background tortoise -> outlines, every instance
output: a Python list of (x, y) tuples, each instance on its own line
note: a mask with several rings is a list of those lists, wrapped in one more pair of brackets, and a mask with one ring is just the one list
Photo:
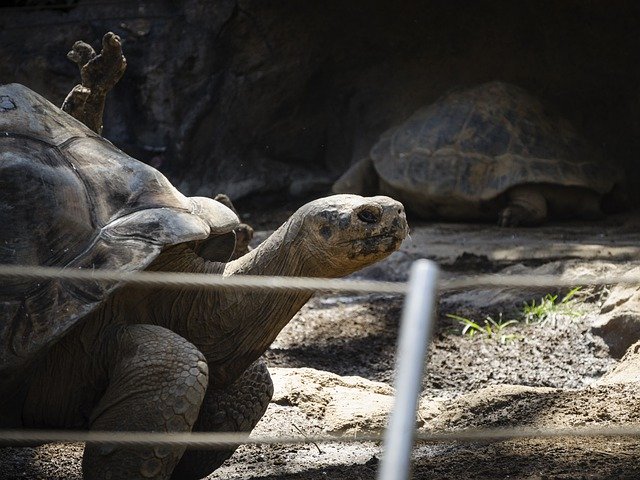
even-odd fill
[[(0, 284), (0, 427), (176, 431), (203, 430), (220, 431), (251, 430), (267, 407), (273, 388), (261, 354), (310, 296), (307, 292), (154, 289), (81, 282), (9, 280)], [(229, 275), (244, 274), (335, 277), (347, 274), (383, 258), (398, 248), (408, 231), (402, 205), (387, 197), (364, 198), (347, 194), (316, 200), (302, 207), (263, 244), (239, 259), (225, 263), (233, 249), (233, 232), (238, 220), (231, 210), (213, 199), (183, 196), (155, 169), (133, 159), (40, 96), (18, 84), (0, 86), (0, 223), (0, 264), (131, 270), (180, 271)], [(84, 478), (140, 479), (201, 478), (217, 468), (233, 451), (187, 451), (164, 447), (132, 449), (87, 444), (83, 460)], [(209, 261), (197, 255), (192, 247), (202, 239), (209, 239), (207, 253), (219, 261)]]
[(566, 120), (552, 114), (537, 100), (518, 87), (500, 82), (491, 82), (470, 89), (449, 94), (431, 105), (416, 112), (402, 124), (385, 132), (370, 151), (370, 156), (353, 165), (334, 185), (333, 192), (369, 194), (378, 192), (400, 199), (413, 214), (425, 219), (438, 218), (452, 220), (496, 220), (501, 226), (532, 225), (545, 221), (547, 216), (591, 219), (601, 217), (600, 202), (602, 195), (610, 192), (620, 176), (615, 167), (606, 164)]

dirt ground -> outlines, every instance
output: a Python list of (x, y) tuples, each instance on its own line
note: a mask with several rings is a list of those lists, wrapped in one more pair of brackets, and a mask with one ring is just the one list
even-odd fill
[[(640, 423), (640, 390), (635, 384), (603, 385), (598, 381), (620, 361), (611, 355), (606, 342), (591, 330), (609, 293), (609, 287), (585, 287), (575, 294), (568, 308), (542, 321), (525, 322), (522, 316), (524, 302), (539, 301), (546, 294), (557, 294), (560, 301), (568, 289), (476, 289), (441, 292), (438, 304), (437, 321), (427, 360), (422, 401), (431, 406), (423, 414), (421, 431), (440, 431), (493, 426), (573, 426)], [(361, 277), (405, 281), (411, 260), (428, 256), (440, 264), (446, 277), (492, 272), (515, 273), (612, 273), (640, 264), (640, 235), (620, 216), (603, 222), (551, 224), (538, 229), (502, 229), (489, 225), (428, 224), (412, 221), (412, 236), (392, 258), (361, 273)], [(322, 295), (314, 296), (283, 331), (266, 355), (270, 367), (310, 368), (343, 376), (355, 376), (392, 385), (396, 338), (403, 305), (402, 297), (385, 295)], [(601, 437), (420, 444), (414, 449), (412, 479), (640, 479), (640, 438)], [(254, 446), (241, 446), (231, 459), (207, 479), (315, 480), (320, 479), (354, 480), (375, 478), (382, 448), (377, 443), (357, 443)], [(0, 453), (1, 479), (80, 479), (81, 445), (55, 445), (32, 448), (4, 448)], [(327, 431), (323, 419), (285, 402), (273, 402), (254, 433), (280, 436), (317, 435)], [(252, 205), (240, 205), (241, 216), (256, 227), (258, 240), (294, 210), (294, 203), (274, 212), (261, 212)], [(486, 318), (519, 321), (491, 336), (462, 334), (463, 325), (450, 314), (481, 322)]]

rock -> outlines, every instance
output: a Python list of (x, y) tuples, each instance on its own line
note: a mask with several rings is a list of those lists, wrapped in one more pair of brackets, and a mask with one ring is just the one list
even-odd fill
[[(609, 347), (610, 354), (615, 358), (621, 358), (630, 346), (640, 339), (640, 313), (636, 311), (626, 310), (601, 317), (596, 325), (591, 329), (592, 333), (601, 337)], [(637, 299), (635, 303), (637, 306)]]
[(626, 352), (620, 362), (616, 367), (599, 379), (596, 383), (600, 385), (623, 384), (633, 384), (637, 386), (640, 385), (640, 341), (631, 346)]
[(371, 381), (357, 376), (341, 377), (335, 374), (310, 368), (270, 368), (275, 390), (272, 402), (279, 405), (296, 407), (309, 416), (321, 421), (324, 431), (328, 433), (353, 434), (378, 430), (383, 428), (386, 422), (387, 416), (393, 405), (393, 389), (384, 383)]

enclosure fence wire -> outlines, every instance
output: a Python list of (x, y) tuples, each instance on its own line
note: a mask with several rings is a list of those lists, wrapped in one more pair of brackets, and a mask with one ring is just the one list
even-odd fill
[[(209, 449), (233, 447), (245, 444), (263, 445), (278, 444), (347, 443), (382, 442), (384, 434), (380, 429), (354, 435), (328, 435), (266, 436), (227, 432), (198, 432), (184, 433), (150, 432), (75, 431), (65, 430), (0, 430), (0, 446), (4, 444), (54, 443), (83, 443), (116, 445), (136, 447), (143, 446), (181, 446), (200, 449)], [(636, 425), (619, 425), (614, 426), (558, 428), (533, 428), (527, 427), (470, 429), (458, 431), (432, 432), (418, 432), (413, 438), (418, 441), (430, 443), (471, 442), (534, 438), (589, 437), (640, 437), (640, 428)]]
[[(135, 271), (79, 269), (33, 266), (5, 266), (0, 266), (0, 278), (13, 278), (27, 280), (69, 280), (125, 283), (129, 285), (156, 287), (285, 290), (303, 291), (372, 293), (387, 294), (405, 294), (407, 290), (407, 282), (397, 282), (370, 280), (314, 278), (310, 277), (276, 277), (252, 275), (239, 275), (227, 276), (211, 274)], [(619, 284), (640, 285), (640, 273), (628, 273), (619, 275), (557, 275), (487, 274), (441, 279), (438, 286), (439, 291), (486, 287), (512, 287), (551, 288), (585, 286), (599, 286)]]
[[(408, 282), (398, 282), (340, 279), (238, 275), (232, 276), (187, 273), (77, 269), (33, 266), (1, 265), (0, 279), (52, 281), (91, 281), (154, 287), (283, 290), (392, 294), (406, 294)], [(244, 444), (288, 444), (382, 442), (382, 432), (377, 430), (352, 435), (286, 436), (259, 436), (242, 433), (214, 432), (173, 433), (167, 432), (129, 432), (46, 430), (0, 430), (0, 445), (60, 442), (64, 443), (79, 442), (136, 446), (149, 445), (177, 445), (195, 448), (222, 448)], [(524, 427), (472, 429), (440, 432), (417, 432), (415, 440), (427, 442), (464, 442), (534, 438), (587, 437), (640, 437), (640, 426), (634, 424), (582, 427), (558, 428), (534, 428)], [(620, 275), (520, 275), (486, 274), (439, 280), (438, 291), (483, 287), (570, 287), (590, 285), (595, 286), (619, 284), (640, 284), (640, 273), (629, 273)]]

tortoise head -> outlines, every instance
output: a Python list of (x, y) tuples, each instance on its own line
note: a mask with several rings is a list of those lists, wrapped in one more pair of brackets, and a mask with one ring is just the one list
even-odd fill
[(284, 243), (291, 243), (294, 251), (300, 252), (300, 260), (304, 266), (304, 275), (323, 277), (333, 277), (347, 275), (382, 259), (397, 250), (409, 231), (404, 209), (401, 203), (386, 196), (364, 197), (356, 195), (335, 195), (313, 201), (300, 208), (290, 219)]

